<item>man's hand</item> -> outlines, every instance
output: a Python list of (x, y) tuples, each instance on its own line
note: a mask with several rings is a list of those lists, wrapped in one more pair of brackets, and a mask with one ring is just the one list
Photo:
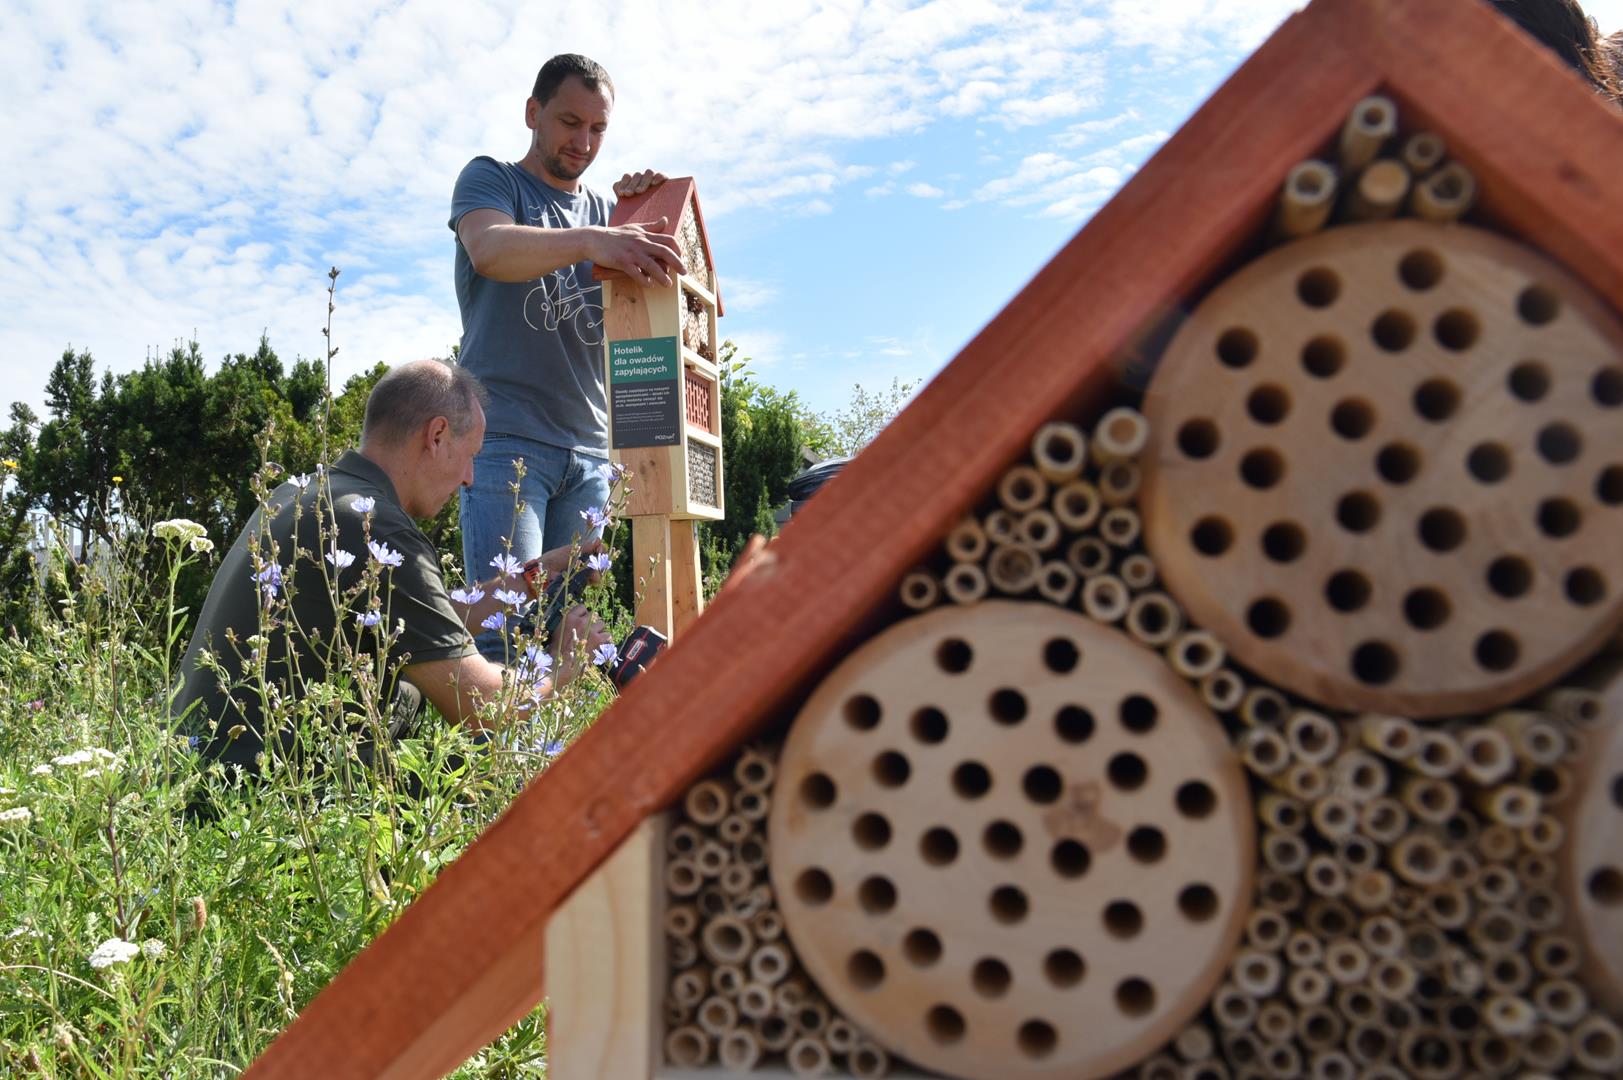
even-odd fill
[[(550, 550), (524, 564), (522, 572), (527, 589), (532, 598), (539, 598), (545, 582), (552, 581), (564, 574), (576, 549), (570, 546), (561, 546)], [(580, 565), (584, 566), (590, 557), (605, 551), (601, 536), (595, 536), (580, 544), (578, 551)], [(595, 584), (602, 578), (602, 571), (591, 570), (587, 578), (588, 583)]]
[(554, 682), (555, 689), (571, 683), (591, 661), (592, 653), (603, 645), (613, 643), (603, 622), (583, 605), (577, 605), (567, 612), (559, 625), (557, 639), (553, 644), (556, 676)]
[(612, 186), (616, 196), (623, 198), (635, 196), (660, 185), (667, 179), (665, 175), (653, 170), (645, 170), (638, 173), (628, 173)]
[(638, 284), (668, 287), (674, 283), (675, 276), (685, 272), (675, 237), (669, 231), (668, 218), (663, 217), (651, 227), (635, 224), (590, 229), (589, 258), (595, 264), (623, 272)]

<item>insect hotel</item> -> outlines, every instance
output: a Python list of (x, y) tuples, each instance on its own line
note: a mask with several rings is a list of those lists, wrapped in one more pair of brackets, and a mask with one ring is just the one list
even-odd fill
[(1623, 1074), (1623, 685), (1614, 678), (1623, 599), (1623, 325), (1623, 117), (1485, 5), (1450, 0), (1317, 0), (1278, 31), (659, 662), (289, 1028), (252, 1076), (436, 1077), (548, 997), (553, 1077), (1374, 1078)]

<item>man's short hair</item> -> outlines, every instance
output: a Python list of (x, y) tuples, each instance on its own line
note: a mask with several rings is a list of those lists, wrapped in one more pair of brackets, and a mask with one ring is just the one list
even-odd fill
[(612, 99), (615, 93), (612, 81), (607, 71), (598, 63), (580, 54), (560, 54), (549, 59), (540, 69), (531, 95), (544, 107), (565, 80), (572, 76), (580, 78), (588, 89), (595, 91), (605, 88)]
[(474, 426), (475, 406), (483, 408), (489, 401), (489, 393), (469, 370), (456, 364), (438, 360), (422, 360), (398, 366), (387, 371), (374, 387), (367, 401), (362, 429), (362, 442), (395, 446), (415, 435), (426, 424), (440, 415), (446, 418), (454, 436), (461, 437)]

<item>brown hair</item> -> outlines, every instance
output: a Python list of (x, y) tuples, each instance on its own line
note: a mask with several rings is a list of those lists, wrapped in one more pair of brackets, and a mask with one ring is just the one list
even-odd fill
[(542, 106), (546, 105), (564, 81), (571, 76), (580, 78), (589, 90), (606, 89), (611, 99), (614, 95), (614, 87), (608, 72), (598, 63), (580, 54), (560, 54), (549, 59), (539, 71), (531, 96)]

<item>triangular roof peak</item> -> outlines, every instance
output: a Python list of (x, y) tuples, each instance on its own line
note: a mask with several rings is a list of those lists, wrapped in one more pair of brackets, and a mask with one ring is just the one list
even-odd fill
[[(651, 228), (657, 225), (662, 218), (666, 220), (668, 229), (682, 241), (686, 235), (696, 235), (706, 272), (703, 276), (695, 275), (715, 296), (718, 316), (723, 314), (719, 283), (697, 194), (697, 186), (694, 177), (671, 178), (641, 194), (619, 199), (609, 221), (611, 225), (639, 224)], [(594, 267), (593, 278), (602, 281), (629, 280), (623, 273), (611, 269)], [(690, 274), (696, 269), (690, 265)]]
[(1479, 180), (1481, 212), (1581, 276), (1617, 309), (1623, 301), (1623, 120), (1561, 63), (1483, 3), (1454, 0), (1317, 0), (1285, 23), (780, 536), (758, 568), (729, 591), (388, 929), (328, 986), (247, 1074), (251, 1078), (440, 1077), (516, 1022), (543, 996), (541, 952), (551, 912), (638, 826), (788, 706), (893, 609), (897, 583), (992, 486), (1042, 422), (1101, 403), (1119, 378), (1121, 358), (1168, 310), (1182, 305), (1255, 242), (1290, 167), (1326, 146), (1354, 103), (1378, 90), (1393, 96), (1412, 122), (1439, 132)]

